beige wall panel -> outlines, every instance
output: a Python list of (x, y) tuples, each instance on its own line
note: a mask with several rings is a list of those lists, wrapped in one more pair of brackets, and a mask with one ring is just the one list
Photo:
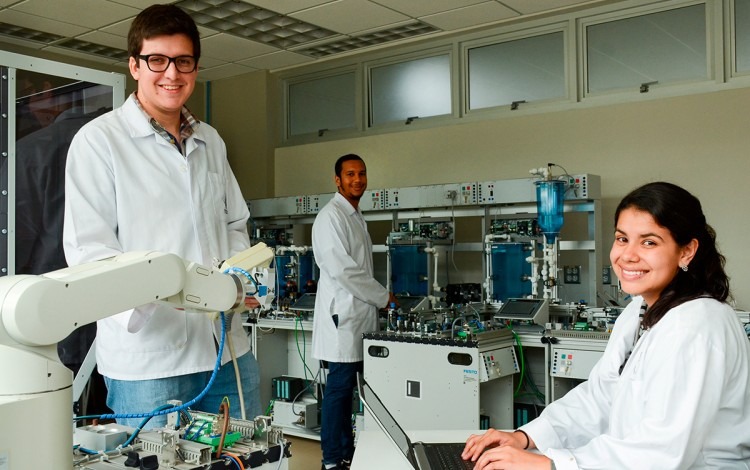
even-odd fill
[(269, 101), (268, 84), (268, 75), (265, 70), (239, 76), (211, 82), (210, 100), (211, 114), (211, 124), (217, 129), (227, 145), (228, 158), (246, 199), (263, 198), (273, 193), (273, 146), (274, 136), (272, 128), (273, 120), (269, 119), (268, 105)]

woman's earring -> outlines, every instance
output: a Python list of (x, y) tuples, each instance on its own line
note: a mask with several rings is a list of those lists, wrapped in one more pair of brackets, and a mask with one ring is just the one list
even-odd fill
[(680, 265), (680, 267), (683, 272), (687, 272), (688, 270), (688, 265)]

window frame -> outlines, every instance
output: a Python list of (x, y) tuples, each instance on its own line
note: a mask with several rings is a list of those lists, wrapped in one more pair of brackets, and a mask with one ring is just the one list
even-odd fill
[[(430, 38), (414, 38), (396, 50), (383, 46), (270, 72), (285, 86), (278, 91), (283, 97), (283, 115), (278, 118), (282, 131), (278, 145), (289, 146), (451, 125), (531, 114), (573, 110), (593, 106), (603, 106), (705, 93), (750, 86), (750, 72), (738, 74), (733, 72), (735, 0), (661, 0), (654, 4), (648, 0), (624, 0), (614, 3), (578, 9), (555, 15), (517, 21), (511, 20), (473, 31), (457, 31)], [(614, 89), (587, 94), (586, 28), (591, 25), (671, 10), (693, 5), (704, 5), (706, 16), (706, 45), (707, 79), (669, 82), (649, 87), (648, 93), (641, 93), (639, 87)], [(557, 31), (562, 31), (564, 36), (567, 91), (567, 99), (554, 99), (522, 104), (511, 114), (509, 107), (501, 106), (470, 110), (468, 98), (468, 49)], [(379, 66), (449, 53), (451, 72), (451, 114), (420, 118), (407, 125), (401, 120), (369, 126), (371, 115), (371, 69)], [(355, 86), (356, 129), (326, 131), (323, 136), (310, 134), (289, 136), (287, 84), (342, 73), (353, 70), (357, 78)]]
[[(424, 123), (446, 121), (458, 117), (458, 89), (456, 63), (456, 49), (451, 45), (433, 47), (395, 56), (371, 60), (363, 63), (363, 77), (366, 92), (363, 97), (366, 113), (364, 123), (366, 130), (398, 129), (407, 126), (419, 127)], [(421, 116), (413, 120), (397, 120), (384, 122), (377, 124), (373, 123), (372, 71), (377, 68), (384, 67), (436, 57), (448, 56), (449, 72), (450, 113), (430, 116)]]
[(724, 44), (727, 46), (723, 48), (725, 65), (724, 71), (728, 82), (733, 82), (739, 84), (750, 85), (750, 68), (746, 71), (738, 71), (736, 58), (737, 54), (737, 45), (736, 36), (737, 32), (736, 21), (736, 0), (724, 0), (725, 4), (723, 21), (725, 26), (724, 33)]
[[(283, 92), (282, 97), (284, 111), (282, 116), (283, 128), (283, 141), (299, 143), (340, 138), (358, 134), (362, 129), (362, 105), (361, 101), (362, 89), (361, 68), (354, 64), (323, 70), (301, 75), (297, 75), (281, 78)], [(320, 129), (314, 132), (297, 134), (291, 134), (291, 107), (290, 88), (295, 85), (338, 76), (346, 75), (354, 73), (354, 127), (350, 127), (338, 129)]]
[[(460, 44), (461, 72), (461, 111), (463, 116), (477, 116), (485, 114), (506, 113), (523, 109), (544, 107), (554, 103), (575, 102), (575, 74), (575, 57), (571, 58), (571, 38), (569, 21), (557, 21), (535, 27), (518, 29), (491, 36), (487, 36), (477, 39), (464, 41)], [(531, 38), (553, 33), (563, 33), (563, 58), (565, 82), (565, 95), (561, 97), (542, 100), (531, 103), (523, 103), (517, 109), (513, 109), (507, 104), (475, 109), (470, 109), (469, 68), (469, 53), (471, 49)]]
[[(721, 29), (721, 22), (716, 22), (716, 2), (709, 0), (675, 0), (656, 4), (650, 4), (610, 11), (599, 14), (579, 17), (576, 25), (578, 49), (576, 53), (578, 60), (578, 96), (581, 101), (604, 98), (609, 99), (617, 98), (627, 101), (627, 96), (637, 96), (647, 93), (651, 96), (670, 96), (681, 90), (683, 94), (689, 90), (700, 90), (717, 83), (723, 81), (723, 63), (723, 57), (718, 57), (715, 37)], [(689, 79), (652, 85), (642, 92), (640, 86), (624, 87), (601, 91), (589, 92), (588, 55), (588, 41), (587, 28), (592, 26), (690, 7), (703, 4), (705, 9), (706, 35), (706, 69), (707, 75), (705, 79)]]

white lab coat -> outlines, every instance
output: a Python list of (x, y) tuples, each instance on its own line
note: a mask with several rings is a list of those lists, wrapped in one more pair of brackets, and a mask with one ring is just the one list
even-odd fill
[[(69, 266), (117, 255), (122, 252), (146, 250), (174, 253), (188, 260), (210, 266), (250, 246), (246, 225), (250, 213), (227, 161), (225, 145), (214, 128), (204, 123), (184, 142), (187, 158), (153, 130), (145, 115), (130, 95), (123, 106), (90, 122), (77, 133), (70, 147), (67, 160), (64, 232), (64, 249)], [(205, 314), (178, 310), (165, 305), (150, 304), (97, 322), (97, 364), (102, 375), (121, 380), (136, 380), (169, 377), (213, 369), (216, 357), (214, 333), (220, 331), (218, 322), (212, 322)], [(240, 318), (236, 314), (232, 324), (233, 340), (238, 357), (249, 351), (249, 345), (241, 326)], [(230, 360), (227, 347), (222, 362)], [(128, 285), (122, 285), (123, 296), (127, 293)]]
[[(332, 362), (354, 362), (363, 360), (363, 333), (378, 330), (377, 309), (387, 306), (390, 294), (373, 276), (372, 242), (360, 209), (355, 209), (341, 194), (336, 193), (333, 198), (318, 214), (312, 227), (312, 240), (315, 259), (320, 269), (320, 274), (315, 305), (313, 340), (313, 357)], [(332, 320), (332, 315), (338, 315), (338, 329)]]
[(633, 351), (621, 376), (618, 371), (633, 343), (639, 325), (638, 316), (642, 298), (636, 297), (619, 317), (603, 356), (592, 371), (588, 380), (546, 408), (539, 418), (521, 428), (532, 437), (540, 451), (554, 460), (558, 470), (581, 469), (750, 469), (750, 343), (731, 307), (711, 299), (699, 299), (687, 302), (671, 310), (652, 328), (644, 332)]

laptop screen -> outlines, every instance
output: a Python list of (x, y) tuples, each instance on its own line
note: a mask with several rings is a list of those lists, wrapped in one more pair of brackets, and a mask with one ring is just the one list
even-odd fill
[(368, 409), (383, 430), (403, 453), (413, 466), (415, 461), (413, 454), (411, 442), (406, 434), (368, 384), (366, 383), (362, 374), (358, 374), (357, 380), (358, 380), (359, 395), (366, 409)]

